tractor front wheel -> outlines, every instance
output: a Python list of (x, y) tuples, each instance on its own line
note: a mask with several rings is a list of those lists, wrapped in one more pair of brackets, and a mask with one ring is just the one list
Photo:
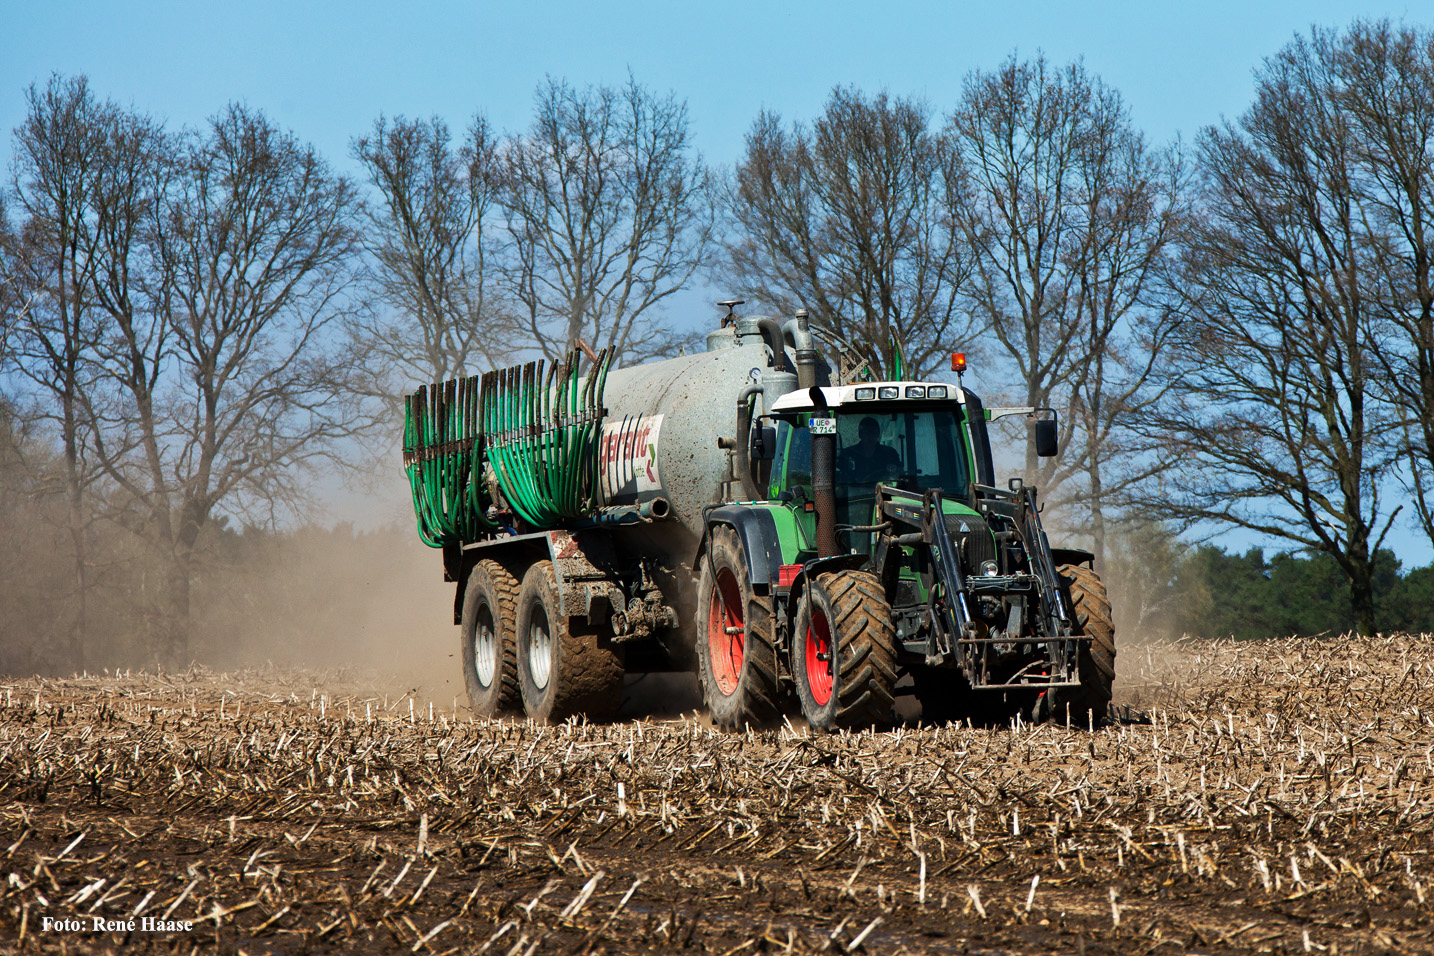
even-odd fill
[(1116, 652), (1115, 633), (1111, 606), (1106, 588), (1096, 571), (1079, 565), (1060, 565), (1057, 572), (1068, 587), (1076, 633), (1092, 639), (1079, 650), (1077, 661), (1078, 687), (1058, 689), (1043, 695), (1036, 707), (1035, 717), (1082, 727), (1102, 723), (1106, 718), (1113, 691)]
[(759, 598), (753, 593), (748, 561), (734, 532), (725, 527), (714, 528), (707, 553), (702, 559), (699, 579), (696, 647), (703, 698), (715, 725), (722, 730), (739, 730), (749, 726), (763, 726), (777, 721), (779, 695), (770, 598)]
[(891, 610), (879, 578), (870, 572), (848, 570), (820, 574), (808, 586), (799, 603), (790, 664), (803, 714), (812, 727), (827, 731), (862, 728), (890, 718), (896, 686), (895, 637)]

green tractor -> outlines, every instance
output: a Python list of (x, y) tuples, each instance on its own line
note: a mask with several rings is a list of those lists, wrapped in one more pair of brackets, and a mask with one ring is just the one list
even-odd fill
[[(986, 409), (971, 390), (938, 383), (896, 381), (798, 389), (773, 402), (761, 451), (760, 481), (743, 500), (709, 508), (707, 542), (700, 571), (699, 602), (707, 620), (698, 655), (705, 700), (717, 725), (732, 728), (771, 719), (789, 687), (809, 724), (827, 730), (865, 726), (889, 717), (902, 674), (908, 674), (926, 720), (987, 719), (1023, 713), (1027, 720), (1062, 719), (1085, 725), (1106, 717), (1114, 675), (1115, 644), (1109, 599), (1087, 551), (1050, 546), (1040, 520), (1036, 491), (1013, 478), (1005, 489), (995, 485), (987, 422), (1014, 413), (1029, 417), (1040, 455), (1055, 455), (1056, 420), (1032, 408)], [(760, 594), (753, 563), (762, 557), (777, 565), (775, 586)]]
[(714, 724), (728, 730), (778, 721), (794, 697), (809, 724), (825, 730), (866, 727), (891, 719), (898, 694), (914, 693), (927, 720), (1056, 719), (1085, 727), (1106, 717), (1114, 675), (1115, 639), (1107, 594), (1087, 551), (1049, 546), (1034, 489), (1016, 479), (997, 487), (987, 427), (996, 417), (1025, 415), (1039, 455), (1056, 454), (1056, 421), (1050, 409), (986, 407), (962, 385), (928, 381), (860, 381), (860, 372), (838, 377), (823, 359), (804, 311), (787, 321), (734, 315), (735, 301), (702, 352), (610, 371), (608, 356), (575, 351), (554, 367), (533, 363), (420, 389), (407, 400), (404, 457), (422, 540), (442, 551), (445, 577), (456, 584), (454, 609), (471, 709), (482, 716), (522, 711), (540, 720), (611, 717), (622, 700), (624, 674), (695, 670)]

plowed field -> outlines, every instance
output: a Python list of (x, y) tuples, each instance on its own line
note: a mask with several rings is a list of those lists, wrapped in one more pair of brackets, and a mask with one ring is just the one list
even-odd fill
[[(468, 953), (1035, 953), (1434, 952), (1434, 638), (1397, 638), (1180, 644), (1122, 649), (1118, 718), (1107, 727), (903, 728), (854, 735), (816, 736), (799, 727), (724, 736), (698, 719), (555, 727), (475, 722), (409, 698), (385, 699), (345, 680), (309, 672), (187, 673), (0, 682), (0, 949), (23, 952)], [(145, 917), (182, 927), (144, 930)]]

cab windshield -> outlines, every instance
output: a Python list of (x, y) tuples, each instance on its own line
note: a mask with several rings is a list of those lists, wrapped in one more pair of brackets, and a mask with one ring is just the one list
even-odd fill
[(900, 410), (863, 409), (839, 414), (837, 421), (836, 479), (838, 495), (861, 496), (871, 494), (875, 483), (889, 483), (913, 491), (940, 489), (946, 496), (962, 498), (968, 494), (969, 470), (957, 416), (952, 409)]
[[(845, 410), (837, 415), (836, 487), (843, 523), (869, 524), (875, 484), (884, 483), (915, 491), (939, 489), (948, 497), (963, 498), (969, 494), (970, 467), (955, 408), (896, 409), (877, 407)], [(810, 433), (805, 426), (785, 429), (791, 435), (788, 441), (778, 440), (784, 459), (773, 471), (773, 493), (783, 490), (776, 485), (785, 474), (785, 491), (801, 487), (811, 492)]]

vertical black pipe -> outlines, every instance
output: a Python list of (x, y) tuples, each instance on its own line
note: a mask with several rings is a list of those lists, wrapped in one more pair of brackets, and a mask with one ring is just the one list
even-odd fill
[(755, 395), (763, 392), (763, 386), (759, 384), (752, 384), (745, 387), (739, 394), (737, 400), (737, 432), (733, 460), (733, 466), (747, 500), (754, 501), (765, 499), (752, 476), (750, 456), (752, 413), (751, 400)]
[[(813, 492), (817, 522), (817, 548), (819, 557), (830, 557), (839, 553), (836, 537), (835, 452), (836, 438), (834, 434), (813, 434), (811, 436)], [(813, 417), (821, 417), (829, 414), (829, 408), (821, 388), (813, 386), (808, 390), (813, 404)]]

